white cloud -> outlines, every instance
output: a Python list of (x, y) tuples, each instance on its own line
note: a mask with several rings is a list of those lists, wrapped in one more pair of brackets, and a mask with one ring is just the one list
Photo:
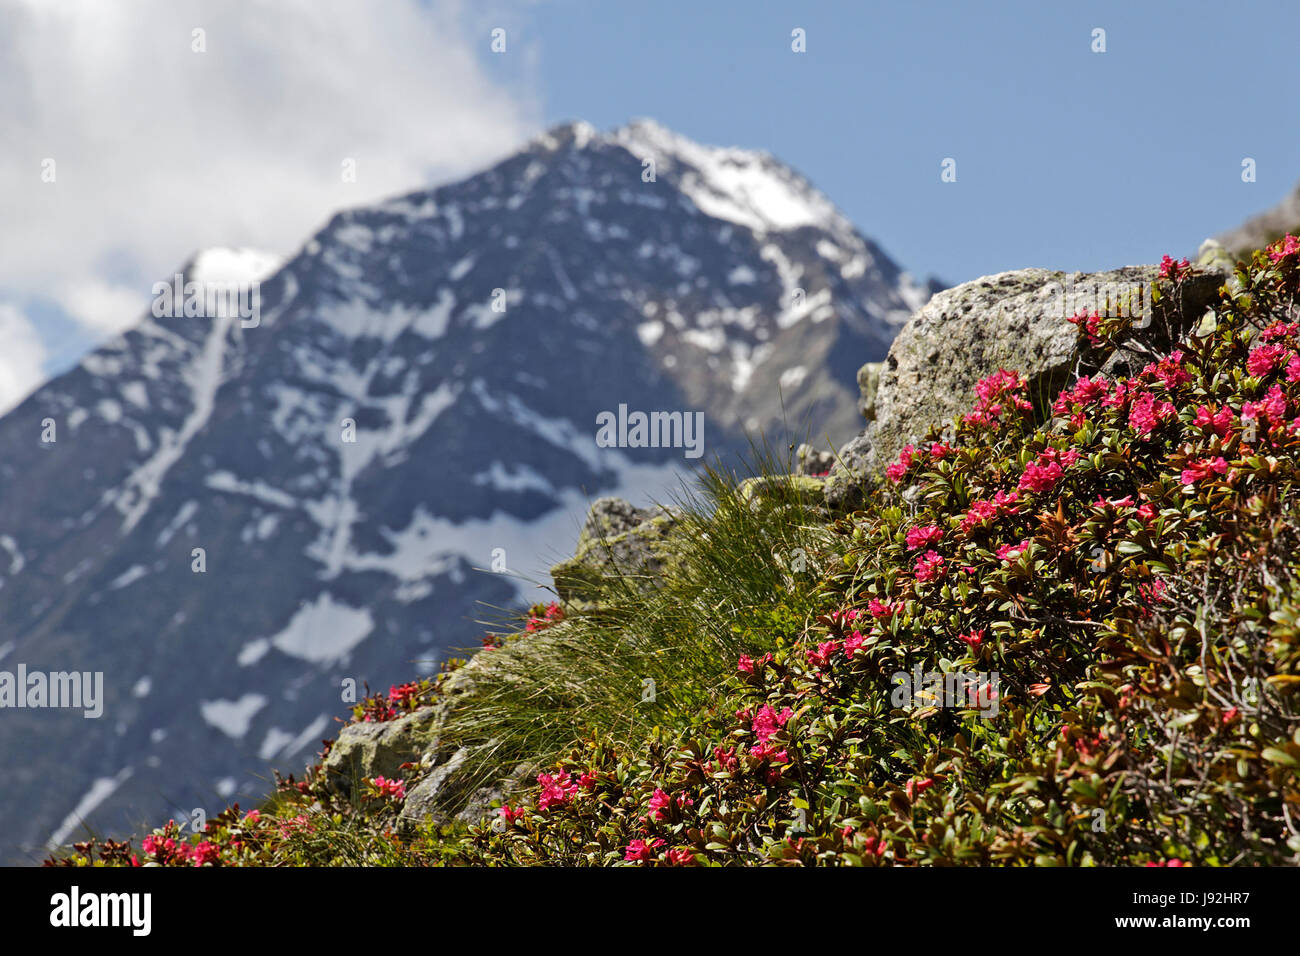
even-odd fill
[(111, 337), (134, 325), (144, 313), (151, 302), (147, 292), (138, 286), (109, 283), (95, 276), (69, 277), (69, 281), (59, 284), (57, 291), (57, 302), (65, 312), (97, 338)]
[[(500, 82), (484, 67), (489, 37), (478, 14), (456, 3), (413, 0), (289, 0), (221, 5), (184, 0), (59, 0), (0, 0), (0, 209), (0, 292), (14, 300), (36, 298), (59, 304), (98, 342), (138, 319), (154, 281), (166, 278), (197, 250), (210, 246), (248, 246), (288, 254), (334, 211), (472, 172), (507, 153), (537, 128), (539, 108), (518, 77)], [(342, 182), (342, 163), (355, 160), (357, 182)], [(193, 30), (205, 30), (206, 53), (193, 52)], [(43, 161), (54, 159), (55, 182), (41, 182)]]
[(34, 326), (19, 310), (10, 305), (0, 303), (0, 415), (16, 405), (42, 382), (46, 351)]

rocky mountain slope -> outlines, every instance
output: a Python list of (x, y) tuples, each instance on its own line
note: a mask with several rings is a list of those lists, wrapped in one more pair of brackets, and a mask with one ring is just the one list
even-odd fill
[(103, 672), (103, 717), (70, 710), (8, 709), (0, 713), (0, 754), (8, 770), (0, 810), (0, 859), (26, 858), (91, 826), (109, 834), (266, 792), (269, 765), (300, 766), (331, 730), (350, 683), (380, 687), (432, 669), (452, 650), (476, 643), (482, 617), (538, 595), (521, 578), (569, 549), (589, 499), (603, 492), (663, 496), (694, 450), (686, 447), (608, 447), (597, 439), (598, 415), (623, 411), (703, 413), (703, 454), (727, 454), (745, 446), (745, 430), (843, 440), (857, 428), (855, 372), (864, 360), (883, 356), (899, 327), (935, 288), (916, 284), (799, 175), (763, 153), (702, 147), (646, 121), (604, 135), (578, 123), (552, 130), (493, 168), (459, 183), (338, 214), (284, 264), (249, 253), (207, 252), (184, 267), (185, 279), (202, 283), (262, 281), (256, 322), (231, 314), (146, 318), (0, 419), (0, 669)]

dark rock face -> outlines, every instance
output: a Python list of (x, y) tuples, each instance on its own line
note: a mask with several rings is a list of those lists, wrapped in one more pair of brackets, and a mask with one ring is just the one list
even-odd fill
[[(929, 296), (797, 174), (762, 153), (705, 148), (645, 122), (606, 135), (578, 123), (549, 132), (488, 171), (458, 183), (338, 214), (261, 283), (259, 322), (248, 326), (229, 317), (146, 318), (0, 420), (0, 667), (103, 672), (104, 717), (88, 721), (77, 711), (0, 709), (0, 757), (7, 771), (0, 811), (0, 861), (38, 859), (48, 839), (77, 839), (82, 818), (104, 835), (121, 835), (168, 816), (258, 799), (269, 787), (269, 768), (305, 765), (345, 710), (344, 681), (381, 688), (431, 671), (448, 652), (477, 645), (484, 613), (537, 600), (509, 571), (538, 576), (553, 555), (567, 553), (591, 496), (659, 494), (690, 461), (679, 447), (603, 447), (595, 441), (597, 415), (618, 410), (703, 412), (706, 456), (746, 447), (745, 429), (807, 432), (841, 441), (858, 429), (856, 367), (883, 356), (899, 326)], [(204, 255), (185, 274), (209, 282)], [(41, 441), (47, 420), (56, 426), (57, 441)]]

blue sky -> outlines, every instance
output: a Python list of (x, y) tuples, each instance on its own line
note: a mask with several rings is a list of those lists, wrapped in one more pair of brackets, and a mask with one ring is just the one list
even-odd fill
[[(1024, 265), (1090, 271), (1194, 252), (1201, 240), (1277, 203), (1300, 178), (1300, 134), (1295, 43), (1300, 36), (1300, 4), (1284, 2), (974, 2), (836, 3), (513, 0), (264, 0), (251, 18), (246, 7), (216, 0), (0, 1), (0, 318), (0, 412), (140, 316), (152, 285), (206, 246), (249, 246), (288, 256), (336, 210), (461, 177), (497, 160), (557, 121), (583, 119), (604, 130), (644, 115), (703, 143), (763, 148), (801, 171), (905, 269), (954, 283)], [(507, 30), (507, 53), (490, 52), (492, 28)], [(340, 182), (341, 159), (358, 160), (358, 180)], [(48, 158), (58, 160), (58, 183), (37, 178)], [(956, 160), (956, 183), (939, 179), (943, 159)], [(806, 31), (806, 53), (790, 50), (795, 27)], [(1105, 29), (1106, 53), (1091, 52), (1095, 28)], [(1256, 182), (1242, 182), (1241, 162), (1256, 162)], [(206, 48), (196, 52), (191, 34), (206, 30)]]
[[(539, 87), (547, 121), (582, 118), (603, 129), (644, 114), (702, 142), (765, 148), (803, 172), (904, 267), (954, 282), (1025, 265), (1087, 270), (1157, 260), (1163, 252), (1192, 252), (1203, 239), (1277, 202), (1300, 178), (1300, 89), (1295, 46), (1300, 37), (1300, 4), (1283, 2), (935, 3), (707, 3), (667, 1), (641, 4), (557, 0), (520, 12), (506, 27), (537, 38)], [(940, 162), (948, 156), (957, 160), (957, 182), (940, 182)], [(790, 52), (790, 30), (806, 29), (807, 53)], [(1256, 159), (1257, 182), (1241, 182), (1244, 157)], [(1106, 53), (1091, 52), (1093, 28), (1106, 30)]]

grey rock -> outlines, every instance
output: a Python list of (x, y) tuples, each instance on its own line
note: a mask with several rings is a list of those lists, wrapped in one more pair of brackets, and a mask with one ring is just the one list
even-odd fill
[(1150, 291), (1159, 273), (1155, 266), (1139, 266), (1098, 273), (1069, 273), (1024, 269), (981, 278), (937, 294), (911, 317), (893, 344), (881, 370), (873, 405), (874, 419), (860, 435), (841, 449), (840, 460), (826, 483), (826, 503), (838, 511), (858, 505), (863, 489), (879, 482), (879, 475), (907, 444), (917, 442), (933, 424), (941, 426), (972, 408), (975, 383), (1001, 368), (1021, 373), (1028, 379), (1030, 396), (1044, 407), (1071, 375), (1086, 369), (1108, 369), (1113, 375), (1129, 370), (1142, 358), (1126, 347), (1114, 355), (1080, 345), (1078, 330), (1065, 319), (1081, 311), (1126, 311), (1151, 318), (1133, 338), (1156, 348), (1202, 317), (1223, 280), (1219, 274), (1192, 276), (1179, 285), (1176, 293), (1150, 308)]
[(474, 825), (492, 814), (494, 806), (503, 804), (514, 794), (534, 779), (539, 767), (529, 761), (517, 765), (508, 777), (492, 784), (478, 789), (467, 800), (463, 809), (456, 815), (456, 819), (469, 825)]
[(823, 476), (833, 467), (835, 460), (834, 454), (827, 450), (820, 450), (809, 444), (800, 444), (796, 451), (796, 457), (795, 474), (812, 477)]
[(867, 421), (874, 421), (876, 416), (875, 400), (879, 385), (883, 362), (870, 362), (863, 365), (857, 373), (857, 380), (860, 392), (859, 411)]
[(862, 504), (866, 491), (879, 483), (879, 469), (875, 465), (871, 436), (875, 426), (873, 422), (861, 433), (840, 449), (836, 464), (825, 479), (824, 496), (827, 506), (834, 511), (841, 512), (854, 510)]
[(604, 498), (594, 503), (580, 535), (575, 556), (554, 566), (551, 571), (557, 594), (567, 603), (588, 604), (597, 599), (601, 585), (614, 576), (649, 587), (659, 580), (672, 561), (673, 550), (669, 538), (680, 517), (675, 509), (660, 507), (639, 509), (620, 499)]
[(361, 781), (375, 777), (401, 778), (401, 764), (419, 760), (434, 738), (439, 708), (429, 706), (391, 721), (355, 723), (342, 728), (322, 766), (327, 788), (351, 800), (359, 794)]
[(422, 780), (409, 790), (400, 813), (400, 825), (405, 829), (421, 823), (431, 816), (436, 824), (444, 825), (454, 817), (459, 801), (470, 785), (462, 771), (472, 752), (472, 748), (460, 748), (444, 763), (437, 767)]
[(409, 833), (428, 819), (440, 827), (457, 820), (473, 826), (492, 813), (493, 805), (503, 802), (536, 773), (536, 765), (527, 762), (518, 764), (507, 776), (482, 786), (475, 786), (474, 758), (477, 750), (494, 745), (490, 743), (477, 747), (463, 747), (456, 750), (449, 759), (409, 790), (399, 817), (399, 831)]

